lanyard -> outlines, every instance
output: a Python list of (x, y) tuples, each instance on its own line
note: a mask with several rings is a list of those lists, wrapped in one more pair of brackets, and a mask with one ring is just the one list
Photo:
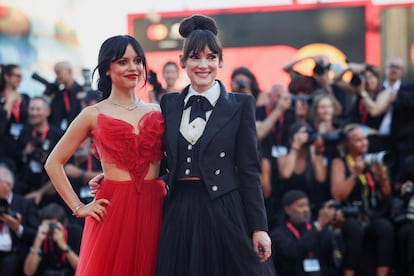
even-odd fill
[(359, 110), (361, 119), (361, 123), (365, 124), (368, 116), (368, 112), (366, 108), (362, 99), (361, 97), (361, 100), (359, 102)]
[[(17, 124), (18, 123), (20, 122), (20, 113), (21, 97), (17, 98), (15, 102), (14, 102), (12, 107), (11, 112), (13, 115)], [(7, 96), (5, 93), (4, 96), (5, 101), (7, 101)]]
[(71, 106), (69, 95), (68, 89), (67, 91), (66, 89), (62, 91), (63, 95), (64, 102), (66, 113), (67, 111), (67, 115), (70, 112)]
[[(275, 133), (276, 137), (276, 145), (281, 145), (282, 143), (282, 136), (284, 120), (284, 113), (281, 113), (279, 117), (277, 122), (278, 128), (277, 130), (274, 126), (272, 129), (272, 132)], [(270, 112), (270, 107), (268, 106), (265, 107), (266, 115), (269, 116)]]
[[(288, 221), (286, 224), (288, 228), (296, 238), (298, 241), (300, 238), (300, 234), (298, 230)], [(311, 225), (308, 221), (306, 224), (306, 230), (309, 231), (311, 230)], [(309, 251), (308, 253), (308, 257), (311, 258), (312, 258), (313, 254), (312, 251)]]
[[(49, 129), (49, 124), (46, 124), (45, 128), (44, 129), (41, 134), (41, 138), (43, 141), (46, 140)], [(37, 138), (37, 132), (34, 128), (32, 131), (32, 136), (33, 138)]]

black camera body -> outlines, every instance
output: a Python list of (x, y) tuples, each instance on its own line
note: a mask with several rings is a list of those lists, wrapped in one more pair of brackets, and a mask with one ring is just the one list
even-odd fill
[(53, 235), (54, 231), (57, 227), (56, 223), (49, 223), (49, 228), (48, 235), (51, 236)]
[(243, 89), (247, 88), (247, 84), (245, 80), (241, 79), (237, 79), (239, 80), (236, 80), (237, 87), (239, 91), (243, 90)]
[(306, 130), (309, 136), (309, 138), (307, 142), (306, 143), (308, 146), (314, 143), (317, 138), (321, 137), (324, 143), (329, 143), (331, 142), (336, 143), (340, 141), (344, 138), (344, 136), (341, 131), (328, 132), (324, 133), (320, 133), (316, 131), (311, 127), (307, 127)]
[(358, 206), (350, 205), (344, 205), (337, 201), (333, 201), (330, 206), (330, 207), (342, 212), (342, 214), (346, 217), (358, 217), (360, 213), (360, 210)]
[(36, 138), (32, 140), (31, 139), (30, 144), (31, 142), (34, 148), (33, 152), (31, 155), (32, 158), (38, 161), (42, 164), (44, 164), (47, 158), (48, 154), (50, 148), (49, 141), (45, 140), (43, 140), (40, 138)]
[(7, 199), (0, 199), (0, 215), (6, 214), (11, 216), (15, 218), (17, 217), (17, 213), (11, 209), (10, 205)]
[(46, 86), (46, 90), (44, 92), (45, 95), (49, 96), (53, 95), (57, 92), (60, 91), (60, 88), (58, 83), (51, 83), (44, 78), (39, 75), (40, 74), (34, 73), (33, 72), (32, 77), (33, 79), (41, 83)]
[(353, 73), (351, 78), (350, 83), (352, 86), (356, 87), (360, 86), (365, 79), (365, 75), (362, 73), (356, 74), (358, 73)]

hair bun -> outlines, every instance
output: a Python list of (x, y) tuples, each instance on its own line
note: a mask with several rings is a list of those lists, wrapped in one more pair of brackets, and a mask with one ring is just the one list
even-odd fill
[(185, 38), (187, 38), (191, 32), (198, 29), (203, 30), (208, 30), (217, 35), (218, 31), (218, 28), (215, 22), (211, 17), (203, 15), (193, 15), (191, 16), (183, 19), (180, 24), (179, 31), (180, 35)]

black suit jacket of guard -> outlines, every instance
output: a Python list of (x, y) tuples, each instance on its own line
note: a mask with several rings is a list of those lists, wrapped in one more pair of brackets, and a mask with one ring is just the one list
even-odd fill
[(36, 206), (33, 201), (25, 198), (19, 195), (14, 193), (10, 207), (14, 211), (20, 213), (22, 217), (23, 233), (19, 239), (12, 230), (13, 251), (17, 252), (21, 255), (26, 255), (35, 238), (40, 221), (38, 210)]
[[(260, 181), (260, 169), (257, 149), (258, 144), (255, 123), (255, 101), (253, 97), (245, 94), (226, 92), (225, 88), (220, 81), (220, 95), (207, 123), (203, 134), (200, 138), (200, 153), (198, 162), (203, 180), (210, 197), (214, 199), (236, 189), (240, 191), (243, 200), (248, 223), (251, 231), (258, 230), (267, 231), (267, 221)], [(165, 142), (167, 161), (167, 171), (166, 180), (170, 192), (174, 193), (174, 182), (177, 168), (178, 152), (178, 138), (185, 97), (188, 93), (189, 85), (180, 93), (169, 93), (163, 96), (160, 104), (165, 122)]]

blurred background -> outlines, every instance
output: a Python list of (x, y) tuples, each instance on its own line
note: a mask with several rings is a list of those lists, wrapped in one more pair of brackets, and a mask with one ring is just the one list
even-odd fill
[[(81, 83), (90, 82), (90, 72), (96, 65), (98, 51), (101, 44), (107, 37), (118, 34), (130, 34), (138, 39), (146, 51), (150, 68), (159, 74), (165, 62), (170, 60), (178, 62), (178, 56), (183, 43), (178, 33), (178, 24), (182, 18), (197, 13), (209, 14), (216, 20), (220, 28), (219, 34), (224, 46), (224, 67), (218, 78), (229, 81), (225, 85), (230, 86), (230, 75), (234, 68), (241, 66), (247, 66), (254, 72), (264, 91), (268, 91), (274, 83), (288, 83), (289, 77), (281, 68), (294, 59), (319, 53), (328, 55), (334, 72), (345, 66), (347, 62), (366, 62), (382, 67), (386, 56), (398, 55), (404, 58), (408, 66), (405, 78), (414, 79), (414, 1), (401, 0), (370, 0), (360, 1), (344, 0), (212, 0), (208, 1), (170, 0), (137, 1), (127, 0), (108, 1), (90, 0), (0, 0), (0, 64), (15, 63), (22, 66), (25, 77), (19, 89), (30, 95), (43, 93), (44, 86), (30, 76), (36, 72), (52, 83), (54, 76), (53, 67), (56, 62), (67, 59), (74, 67), (77, 80)], [(313, 64), (304, 63), (297, 70), (307, 72), (311, 70)], [(187, 83), (184, 74), (180, 74), (179, 88)], [(148, 95), (142, 91), (138, 91), (144, 98)]]

